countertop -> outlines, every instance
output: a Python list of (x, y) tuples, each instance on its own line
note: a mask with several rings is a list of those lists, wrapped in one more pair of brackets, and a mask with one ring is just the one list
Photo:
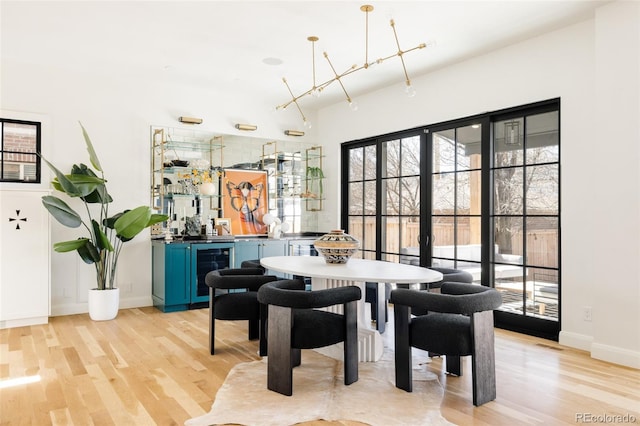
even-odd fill
[(183, 239), (182, 237), (176, 237), (172, 240), (165, 240), (163, 235), (152, 236), (152, 241), (166, 243), (166, 244), (179, 243), (185, 243), (185, 242), (198, 244), (213, 243), (230, 243), (237, 241), (260, 240), (280, 240), (284, 241), (295, 240), (314, 240), (326, 233), (321, 232), (303, 232), (299, 233), (288, 233), (277, 239), (269, 238), (265, 235), (239, 235), (211, 236), (187, 237)]

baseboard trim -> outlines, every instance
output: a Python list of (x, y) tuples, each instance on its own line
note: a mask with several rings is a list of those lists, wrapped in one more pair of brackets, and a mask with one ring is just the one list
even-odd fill
[(640, 352), (598, 343), (594, 343), (592, 346), (591, 353), (592, 358), (601, 360), (638, 369), (640, 369)]
[(22, 319), (4, 320), (0, 321), (0, 329), (5, 329), (9, 328), (22, 327), (26, 326), (48, 324), (48, 316), (42, 316), (43, 317), (20, 318)]
[(593, 337), (591, 336), (575, 333), (563, 331), (560, 331), (559, 336), (558, 342), (563, 345), (569, 347), (586, 351), (591, 352), (593, 341)]
[(561, 331), (559, 337), (559, 343), (565, 346), (589, 352), (592, 358), (608, 362), (633, 368), (640, 369), (640, 352), (603, 344), (595, 343), (593, 337), (576, 333), (567, 332)]
[[(51, 316), (61, 316), (88, 313), (88, 303), (78, 303), (59, 305), (51, 306)], [(124, 309), (153, 306), (153, 301), (151, 296), (142, 296), (144, 297), (122, 298), (120, 299), (119, 308)]]

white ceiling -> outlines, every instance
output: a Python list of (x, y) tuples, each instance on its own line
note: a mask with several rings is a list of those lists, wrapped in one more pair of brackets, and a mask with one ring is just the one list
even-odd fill
[[(326, 50), (339, 73), (354, 65), (364, 63), (365, 15), (359, 8), (366, 1), (174, 1), (110, 1), (38, 2), (1, 0), (0, 5), (2, 58), (40, 65), (145, 79), (177, 80), (213, 90), (221, 85), (254, 91), (275, 106), (288, 100), (288, 92), (281, 80), (285, 76), (296, 94), (307, 90), (312, 84), (311, 44), (306, 38), (313, 34), (321, 39), (316, 44), (316, 81), (321, 82), (333, 77), (322, 52)], [(369, 61), (397, 52), (389, 19), (394, 18), (401, 48), (405, 50), (426, 42), (429, 47), (405, 55), (409, 76), (414, 77), (447, 65), (593, 16), (594, 9), (607, 1), (369, 1), (376, 8), (369, 16)], [(375, 68), (358, 72), (342, 81), (354, 99), (359, 93), (392, 84), (402, 87), (404, 79), (399, 58), (394, 58)], [(343, 96), (339, 86), (332, 84), (320, 99), (306, 103), (305, 108), (312, 108), (339, 101)], [(264, 58), (281, 58), (282, 65), (266, 65)]]

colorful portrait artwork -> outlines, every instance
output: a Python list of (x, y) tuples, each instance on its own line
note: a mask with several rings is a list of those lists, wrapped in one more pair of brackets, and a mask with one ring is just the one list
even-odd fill
[(267, 172), (248, 170), (226, 169), (223, 182), (224, 197), (223, 208), (224, 216), (231, 219), (231, 229), (233, 235), (254, 235), (267, 233), (269, 227), (262, 222), (262, 217), (268, 212), (267, 193)]

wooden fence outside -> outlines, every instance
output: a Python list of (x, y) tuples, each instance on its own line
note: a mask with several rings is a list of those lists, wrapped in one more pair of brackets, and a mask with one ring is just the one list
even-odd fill
[[(527, 233), (527, 265), (535, 266), (557, 267), (558, 251), (558, 245), (557, 230), (536, 229)], [(393, 253), (400, 253), (400, 247), (417, 247), (420, 235), (418, 222), (387, 222), (386, 233), (386, 252)], [(434, 225), (432, 243), (436, 245), (454, 245), (454, 230), (451, 224)], [(368, 250), (375, 250), (375, 239), (367, 236), (375, 236), (375, 223), (371, 222), (365, 223), (363, 228), (361, 222), (355, 222), (352, 217), (351, 227), (355, 229), (362, 229), (365, 237), (363, 247)], [(521, 255), (523, 253), (522, 246), (522, 232), (513, 234), (511, 253), (500, 253)], [(457, 228), (459, 241), (470, 241), (470, 227), (466, 224)], [(363, 242), (362, 236), (357, 232), (349, 232), (356, 238)], [(400, 240), (406, 243), (401, 246)]]

